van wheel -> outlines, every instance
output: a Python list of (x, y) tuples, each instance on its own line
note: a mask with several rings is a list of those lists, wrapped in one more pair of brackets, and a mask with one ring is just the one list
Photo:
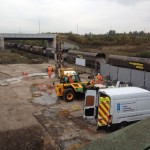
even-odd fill
[(74, 93), (73, 89), (69, 88), (68, 90), (67, 88), (64, 92), (63, 96), (64, 100), (66, 100), (68, 102), (74, 101), (73, 100), (75, 97), (75, 91)]
[(127, 122), (122, 122), (121, 124), (120, 122), (119, 129), (125, 128), (128, 124)]

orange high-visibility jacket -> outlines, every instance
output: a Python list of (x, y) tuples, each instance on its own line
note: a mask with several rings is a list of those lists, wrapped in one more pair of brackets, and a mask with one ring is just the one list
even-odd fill
[(101, 84), (102, 82), (102, 76), (101, 75), (97, 75), (96, 77), (98, 80), (98, 82), (96, 83)]
[(53, 68), (50, 66), (48, 66), (48, 74), (52, 74)]
[(73, 83), (74, 82), (71, 76), (69, 76), (68, 79), (70, 83)]

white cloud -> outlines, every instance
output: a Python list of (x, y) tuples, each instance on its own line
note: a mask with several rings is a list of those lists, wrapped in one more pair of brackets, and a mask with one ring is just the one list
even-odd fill
[[(129, 6), (132, 5), (132, 6), (140, 3), (144, 3), (142, 2), (147, 1), (149, 0), (105, 0), (108, 1), (112, 3), (114, 3), (112, 2), (116, 3)], [(103, 0), (99, 0), (101, 1)]]
[(67, 32), (71, 31), (75, 33), (77, 32), (77, 23), (78, 25), (78, 33), (83, 34), (91, 32), (96, 34), (109, 32), (107, 30), (113, 29), (119, 32), (126, 32), (138, 30), (139, 31), (145, 28), (147, 32), (150, 32), (150, 26), (149, 28), (150, 19), (149, 21), (150, 16), (149, 12), (150, 8), (150, 2), (147, 0), (10, 0), (1, 0), (0, 11), (1, 24), (0, 25), (0, 33), (4, 32), (8, 33), (10, 32), (17, 33), (21, 31), (25, 33), (37, 33), (39, 30), (39, 19), (40, 21), (40, 27), (41, 32)]

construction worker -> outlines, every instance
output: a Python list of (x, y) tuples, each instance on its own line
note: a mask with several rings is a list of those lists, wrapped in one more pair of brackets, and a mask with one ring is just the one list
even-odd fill
[(102, 84), (102, 77), (99, 72), (97, 76), (96, 75), (97, 80), (97, 84)]
[(68, 79), (69, 75), (67, 72), (65, 76), (64, 74), (64, 79), (65, 83), (68, 83)]
[(72, 76), (68, 76), (68, 79), (70, 83), (73, 83), (74, 82), (72, 78)]
[(51, 65), (49, 65), (48, 68), (48, 75), (50, 79), (52, 74), (53, 69)]

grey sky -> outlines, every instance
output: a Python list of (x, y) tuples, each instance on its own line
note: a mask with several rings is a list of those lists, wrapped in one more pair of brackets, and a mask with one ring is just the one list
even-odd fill
[(138, 31), (144, 30), (146, 32), (150, 32), (150, 0), (0, 0), (0, 33), (39, 33), (39, 21), (40, 23), (40, 32), (68, 32), (72, 31), (74, 33), (84, 34), (87, 33), (93, 33), (97, 34), (106, 33), (111, 29), (117, 32), (121, 32)]

